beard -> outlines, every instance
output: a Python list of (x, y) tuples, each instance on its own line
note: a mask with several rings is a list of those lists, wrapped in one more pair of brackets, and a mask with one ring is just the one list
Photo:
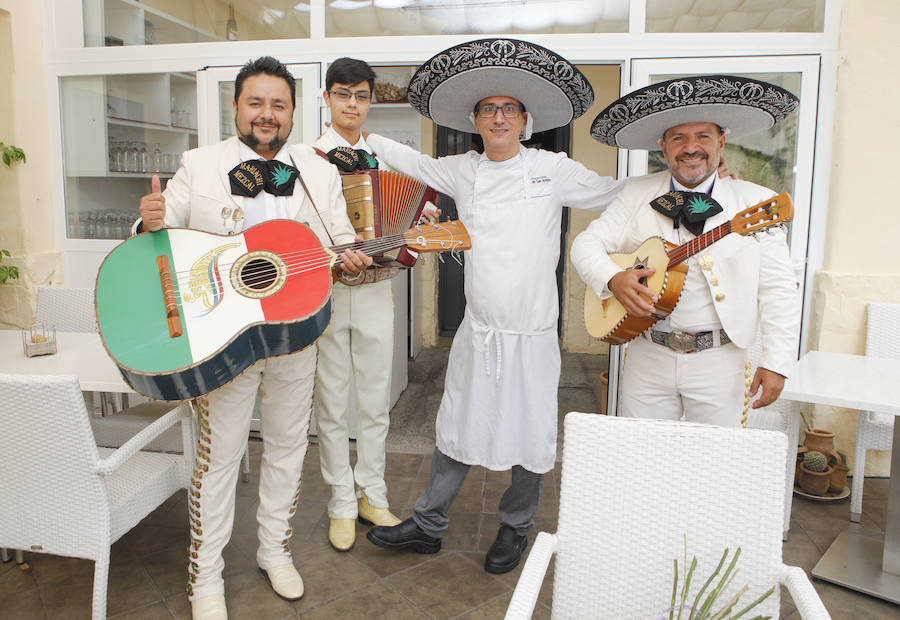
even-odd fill
[(277, 123), (273, 123), (276, 128), (276, 136), (270, 141), (266, 143), (262, 143), (253, 133), (253, 128), (256, 123), (251, 123), (250, 131), (245, 133), (241, 131), (239, 127), (235, 124), (236, 130), (239, 140), (255, 151), (260, 147), (265, 151), (277, 151), (286, 144), (290, 131), (283, 137), (280, 136), (281, 125)]
[(708, 154), (702, 152), (698, 153), (690, 153), (681, 155), (676, 158), (676, 162), (681, 163), (687, 158), (699, 156), (707, 161), (705, 170), (694, 172), (688, 176), (679, 170), (672, 171), (674, 177), (683, 185), (687, 187), (694, 187), (709, 177), (709, 176), (718, 166), (718, 161), (712, 162)]

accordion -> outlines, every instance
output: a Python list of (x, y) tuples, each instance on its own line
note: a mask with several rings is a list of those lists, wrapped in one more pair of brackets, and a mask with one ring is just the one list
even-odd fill
[[(435, 190), (415, 179), (400, 172), (372, 169), (340, 174), (349, 218), (355, 230), (364, 240), (401, 234), (417, 224), (427, 203), (437, 203), (437, 196)], [(410, 267), (415, 264), (418, 254), (404, 247), (399, 252), (395, 260), (405, 266)]]

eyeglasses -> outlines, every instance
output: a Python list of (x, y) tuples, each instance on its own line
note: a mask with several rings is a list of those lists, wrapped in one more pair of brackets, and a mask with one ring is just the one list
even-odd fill
[(495, 115), (498, 109), (502, 110), (502, 113), (505, 118), (518, 118), (523, 111), (522, 105), (509, 103), (499, 106), (492, 103), (479, 105), (476, 109), (478, 116), (482, 118), (493, 118)]
[(372, 98), (372, 94), (368, 91), (360, 91), (352, 92), (346, 89), (338, 89), (336, 90), (329, 90), (328, 92), (335, 96), (339, 102), (347, 102), (354, 96), (359, 103), (368, 103)]

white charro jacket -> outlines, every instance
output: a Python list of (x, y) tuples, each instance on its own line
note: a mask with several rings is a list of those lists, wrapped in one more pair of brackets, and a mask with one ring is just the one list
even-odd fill
[[(223, 207), (232, 212), (235, 208), (243, 208), (244, 196), (232, 195), (228, 174), (240, 161), (239, 141), (235, 136), (218, 143), (190, 150), (184, 153), (181, 166), (175, 175), (167, 184), (163, 193), (166, 200), (166, 227), (185, 227), (220, 234), (228, 234), (232, 229), (223, 214)], [(333, 244), (353, 242), (355, 234), (347, 216), (340, 178), (335, 167), (319, 156), (308, 145), (294, 144), (287, 148), (293, 163), (298, 169), (312, 197), (307, 196), (301, 183), (297, 181), (293, 192), (288, 201), (288, 216), (307, 225), (317, 236), (324, 246), (333, 245), (325, 229), (330, 233)], [(313, 208), (313, 201), (319, 213)]]
[[(759, 330), (762, 340), (762, 353), (758, 365), (786, 376), (795, 359), (801, 310), (797, 283), (794, 277), (784, 230), (777, 229), (754, 236), (729, 235), (700, 252), (712, 258), (712, 269), (703, 271), (720, 322), (732, 341), (742, 349), (752, 346)], [(650, 236), (658, 236), (677, 244), (678, 238), (671, 219), (652, 209), (648, 202), (670, 190), (671, 174), (668, 171), (631, 179), (609, 208), (574, 240), (571, 250), (571, 259), (581, 278), (603, 298), (611, 295), (606, 284), (621, 268), (608, 257), (607, 253), (632, 251)], [(746, 181), (717, 178), (711, 195), (725, 210), (709, 219), (706, 230), (724, 223), (745, 208), (761, 202), (774, 195), (772, 190)]]

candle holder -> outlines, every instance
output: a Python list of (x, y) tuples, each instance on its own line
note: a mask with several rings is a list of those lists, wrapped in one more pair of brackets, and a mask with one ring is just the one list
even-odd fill
[(23, 346), (24, 352), (27, 357), (32, 357), (42, 355), (55, 354), (57, 351), (57, 345), (56, 330), (54, 326), (33, 325), (30, 329), (22, 330)]

